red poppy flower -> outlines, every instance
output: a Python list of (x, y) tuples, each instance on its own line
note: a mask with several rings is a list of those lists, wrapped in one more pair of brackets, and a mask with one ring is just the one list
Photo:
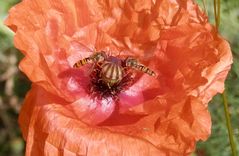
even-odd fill
[[(209, 24), (206, 16), (192, 0), (154, 0), (150, 1), (142, 0), (117, 1), (109, 0), (24, 0), (11, 9), (6, 24), (16, 33), (14, 38), (15, 46), (22, 51), (25, 57), (20, 64), (20, 68), (29, 78), (32, 82), (32, 88), (27, 95), (19, 117), (19, 121), (26, 144), (26, 155), (38, 156), (47, 155), (57, 155), (128, 156), (188, 155), (194, 150), (196, 141), (201, 140), (206, 140), (210, 133), (211, 125), (210, 115), (207, 109), (207, 104), (215, 94), (223, 91), (225, 78), (231, 66), (232, 58), (228, 43), (218, 35), (214, 27)], [(110, 55), (123, 58), (133, 56), (156, 73), (155, 77), (132, 70), (132, 74), (137, 74), (124, 90), (119, 89), (116, 98), (109, 96), (101, 98), (93, 98), (93, 93), (88, 91), (92, 84), (92, 64), (86, 65), (78, 69), (71, 68), (77, 61), (91, 55), (94, 50), (99, 51), (104, 50)]]

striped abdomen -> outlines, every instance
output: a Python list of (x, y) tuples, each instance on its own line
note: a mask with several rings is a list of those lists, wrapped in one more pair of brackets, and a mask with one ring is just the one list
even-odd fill
[(74, 68), (78, 68), (86, 64), (91, 63), (92, 63), (92, 59), (88, 57), (86, 58), (85, 58), (81, 60), (80, 60), (73, 65)]
[(109, 62), (107, 62), (102, 65), (101, 74), (103, 81), (104, 81), (108, 84), (112, 85), (121, 81), (123, 77), (123, 70), (121, 66), (115, 63)]
[(132, 67), (147, 74), (151, 76), (155, 76), (156, 75), (154, 71), (151, 70), (147, 67), (143, 65), (139, 64), (135, 65)]

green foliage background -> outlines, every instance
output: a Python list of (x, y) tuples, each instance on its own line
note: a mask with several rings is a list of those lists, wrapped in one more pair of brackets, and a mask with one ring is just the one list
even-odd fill
[[(18, 114), (25, 94), (30, 87), (30, 84), (26, 77), (18, 70), (17, 65), (22, 56), (13, 46), (13, 33), (3, 25), (3, 20), (6, 18), (8, 9), (20, 0), (0, 0), (0, 156), (23, 156), (25, 146), (17, 123)], [(232, 69), (226, 82), (226, 87), (228, 98), (232, 124), (234, 132), (235, 140), (237, 147), (237, 151), (239, 151), (239, 73), (239, 0), (221, 0), (221, 20), (220, 31), (223, 36), (230, 42), (234, 58), (234, 63)], [(211, 102), (209, 109), (211, 113), (213, 126), (212, 127), (212, 134), (206, 142), (199, 142), (197, 145), (197, 149), (193, 155), (198, 156), (227, 156), (231, 155), (230, 146), (228, 136), (221, 95), (217, 95)], [(206, 9), (211, 23), (214, 23), (213, 0), (206, 0)], [(202, 0), (196, 0), (201, 6), (203, 9)]]
[[(226, 88), (227, 96), (229, 103), (229, 110), (231, 117), (231, 121), (233, 129), (235, 142), (236, 144), (237, 152), (239, 152), (239, 91), (239, 32), (239, 0), (221, 0), (221, 22), (219, 30), (223, 37), (227, 39), (230, 43), (233, 55), (233, 63), (232, 68), (226, 81)], [(231, 155), (231, 151), (226, 124), (222, 96), (217, 94), (210, 103), (209, 108), (210, 113), (211, 111), (212, 121), (212, 134), (209, 139), (205, 142), (199, 142), (197, 145), (197, 149), (196, 153), (200, 155), (213, 156), (227, 156)], [(214, 19), (213, 0), (206, 0), (206, 6), (209, 18), (211, 23), (215, 23)], [(197, 0), (202, 7), (202, 0)]]

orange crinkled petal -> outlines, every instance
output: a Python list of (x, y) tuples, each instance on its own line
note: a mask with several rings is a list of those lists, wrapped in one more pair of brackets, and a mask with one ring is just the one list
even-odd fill
[[(211, 126), (210, 116), (206, 106), (216, 93), (221, 93), (224, 89), (224, 82), (233, 62), (229, 44), (218, 34), (214, 27), (209, 24), (206, 16), (192, 0), (154, 0), (150, 1), (142, 0), (117, 1), (113, 0), (24, 0), (11, 9), (9, 16), (5, 22), (15, 33), (14, 44), (26, 57), (20, 62), (20, 68), (29, 78), (33, 83), (33, 87), (27, 96), (21, 112), (19, 120), (24, 137), (27, 142), (27, 155), (48, 155), (54, 153), (53, 155), (104, 155), (129, 156), (140, 155), (144, 156), (159, 155), (190, 155), (194, 149), (197, 140), (206, 140), (210, 134)], [(158, 77), (151, 77), (144, 74), (131, 86), (125, 91), (120, 93), (117, 102), (112, 99), (94, 101), (86, 91), (90, 83), (90, 79), (87, 74), (90, 70), (89, 66), (85, 66), (80, 69), (71, 68), (75, 62), (92, 54), (94, 50), (103, 50), (114, 56), (133, 56), (156, 72)]]
[[(21, 128), (22, 128), (24, 137), (27, 141), (26, 156), (38, 156), (47, 155), (56, 156), (60, 155), (71, 156), (75, 155), (104, 156), (108, 155), (113, 156), (126, 156), (135, 155), (144, 156), (149, 154), (153, 156), (165, 155), (164, 151), (158, 148), (148, 141), (137, 136), (137, 134), (126, 134), (112, 131), (107, 127), (98, 127), (87, 125), (76, 119), (75, 114), (74, 114), (60, 104), (63, 101), (54, 95), (49, 95), (49, 93), (40, 87), (34, 85), (26, 97), (23, 108), (20, 115), (19, 120)], [(29, 116), (25, 116), (27, 112)]]

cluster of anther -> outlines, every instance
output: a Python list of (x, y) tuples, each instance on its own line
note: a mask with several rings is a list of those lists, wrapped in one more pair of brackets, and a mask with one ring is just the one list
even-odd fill
[(132, 71), (131, 73), (129, 69), (124, 69), (124, 75), (121, 81), (111, 86), (108, 85), (102, 80), (101, 75), (101, 65), (96, 65), (92, 72), (90, 76), (91, 78), (91, 83), (89, 89), (90, 89), (89, 91), (92, 96), (100, 99), (105, 98), (112, 97), (112, 98), (117, 100), (118, 99), (117, 95), (121, 92), (128, 88), (132, 85), (133, 80), (133, 76)]

